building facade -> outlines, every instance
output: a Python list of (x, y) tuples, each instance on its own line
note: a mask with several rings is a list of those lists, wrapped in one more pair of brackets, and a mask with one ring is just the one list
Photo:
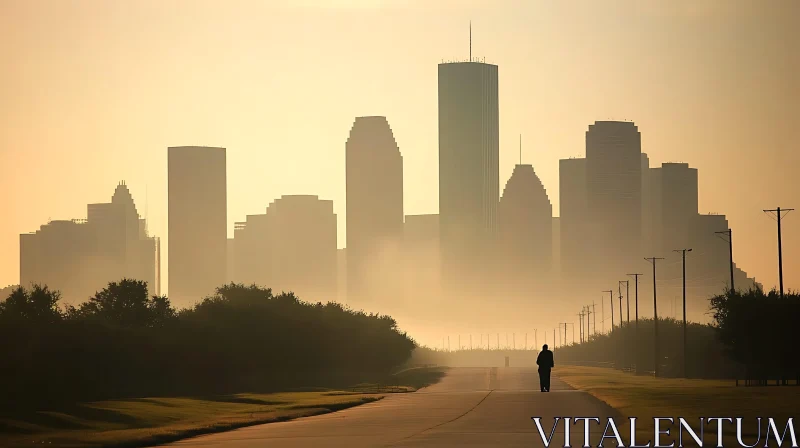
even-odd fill
[(497, 210), (499, 199), (499, 135), (498, 66), (477, 62), (440, 63), (438, 70), (439, 158), (439, 197), (441, 252), (443, 267), (443, 279), (447, 288), (476, 291), (492, 263), (491, 256), (497, 230)]
[(248, 215), (246, 221), (235, 224), (234, 249), (235, 282), (256, 285), (272, 288), (274, 293), (293, 292), (303, 300), (312, 301), (334, 301), (338, 299), (337, 260), (337, 217), (333, 210), (333, 202), (309, 195), (287, 195), (273, 201), (262, 215)]
[(639, 266), (642, 257), (641, 242), (642, 229), (641, 172), (642, 161), (641, 136), (636, 125), (631, 122), (599, 121), (591, 125), (586, 133), (586, 160), (587, 204), (591, 229), (592, 245), (586, 248), (592, 251), (591, 267), (592, 279), (602, 286), (610, 280), (624, 275), (631, 266)]
[(346, 143), (346, 220), (347, 280), (348, 302), (357, 305), (370, 306), (400, 298), (401, 292), (403, 267), (402, 262), (403, 221), (403, 159), (389, 123), (385, 117), (373, 116), (356, 118)]
[(498, 253), (495, 266), (500, 272), (501, 284), (512, 294), (518, 297), (540, 297), (549, 286), (553, 271), (553, 220), (552, 205), (542, 183), (531, 165), (517, 164), (504, 188), (498, 209)]
[(128, 278), (147, 282), (149, 295), (160, 295), (160, 239), (148, 235), (146, 221), (139, 216), (135, 204), (126, 184), (122, 182), (116, 188), (110, 203), (91, 204), (87, 205), (87, 219), (59, 220), (50, 222), (35, 232), (20, 235), (20, 285), (28, 287), (32, 284), (41, 284), (60, 291), (64, 300), (74, 304), (84, 301), (105, 287), (110, 282)]
[(168, 148), (168, 183), (169, 293), (171, 300), (179, 306), (190, 305), (214, 293), (215, 289), (225, 283), (227, 266), (227, 229), (226, 148), (185, 146)]

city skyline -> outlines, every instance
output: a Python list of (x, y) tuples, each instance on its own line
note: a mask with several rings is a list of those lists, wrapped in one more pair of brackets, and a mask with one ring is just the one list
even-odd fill
[[(652, 166), (660, 166), (661, 162), (676, 161), (681, 159), (701, 171), (699, 188), (701, 213), (714, 211), (725, 214), (737, 234), (737, 242), (734, 246), (735, 258), (743, 268), (768, 287), (777, 283), (777, 274), (774, 223), (764, 216), (760, 209), (773, 207), (792, 200), (792, 184), (797, 181), (778, 175), (769, 175), (761, 172), (772, 163), (769, 155), (753, 161), (754, 167), (741, 166), (737, 169), (731, 169), (731, 165), (721, 158), (722, 150), (703, 152), (701, 140), (690, 145), (688, 149), (681, 149), (675, 143), (676, 136), (697, 123), (688, 124), (680, 121), (678, 114), (671, 115), (676, 122), (672, 127), (659, 125), (647, 114), (637, 115), (631, 112), (630, 117), (635, 119), (642, 133), (642, 150), (650, 155)], [(77, 211), (88, 202), (97, 202), (103, 198), (102, 189), (96, 185), (105, 177), (113, 178), (112, 182), (124, 178), (131, 186), (140, 206), (140, 212), (149, 218), (152, 234), (166, 239), (165, 194), (166, 176), (158, 175), (166, 171), (164, 167), (166, 158), (163, 154), (158, 157), (143, 157), (152, 169), (144, 174), (141, 165), (136, 172), (128, 168), (122, 168), (120, 163), (112, 164), (108, 167), (120, 167), (115, 170), (106, 168), (106, 172), (99, 172), (98, 179), (86, 180), (72, 178), (60, 171), (51, 172), (49, 168), (45, 170), (47, 175), (59, 181), (61, 191), (46, 190), (53, 202), (44, 201), (39, 190), (21, 191), (12, 195), (10, 208), (13, 212), (11, 222), (2, 227), (2, 247), (4, 255), (0, 263), (0, 283), (16, 284), (15, 263), (17, 251), (14, 247), (19, 234), (31, 231), (47, 220), (51, 215), (54, 219), (81, 216)], [(229, 181), (229, 190), (228, 195), (230, 203), (228, 211), (228, 237), (232, 236), (233, 222), (239, 220), (255, 207), (259, 206), (284, 194), (311, 193), (334, 201), (334, 211), (339, 218), (339, 247), (343, 246), (344, 221), (343, 217), (345, 204), (340, 193), (325, 194), (325, 191), (343, 190), (344, 181), (338, 181), (315, 185), (313, 170), (337, 168), (320, 161), (322, 167), (310, 169), (311, 175), (301, 175), (305, 170), (296, 170), (298, 166), (297, 160), (286, 163), (261, 163), (265, 159), (249, 158), (257, 151), (254, 144), (244, 145), (235, 141), (230, 142), (221, 135), (211, 138), (210, 132), (198, 132), (197, 138), (171, 136), (168, 143), (151, 149), (148, 144), (145, 153), (163, 151), (165, 147), (175, 144), (194, 144), (198, 140), (215, 140), (211, 143), (227, 147), (231, 158), (229, 177), (242, 182)], [(571, 155), (579, 155), (583, 148), (574, 144), (576, 137), (578, 141), (586, 126), (610, 111), (597, 107), (593, 113), (588, 114), (593, 116), (579, 125), (569, 125), (571, 137), (565, 140), (574, 142), (561, 148), (551, 144), (542, 145), (542, 135), (550, 132), (544, 124), (520, 126), (520, 113), (504, 106), (504, 95), (525, 90), (525, 86), (518, 78), (523, 70), (517, 70), (511, 55), (501, 55), (500, 45), (488, 46), (496, 37), (485, 31), (480, 31), (480, 40), (476, 38), (476, 46), (480, 47), (482, 54), (490, 55), (492, 62), (502, 66), (500, 77), (500, 110), (501, 118), (500, 155), (500, 179), (501, 183), (508, 179), (513, 165), (517, 158), (515, 136), (520, 132), (526, 135), (534, 135), (533, 144), (526, 144), (526, 150), (523, 156), (524, 162), (532, 164), (540, 176), (553, 202), (553, 206), (557, 209), (558, 193), (557, 167), (558, 159)], [(411, 122), (401, 113), (397, 114), (398, 118), (394, 119), (389, 106), (385, 106), (387, 110), (378, 113), (387, 116), (403, 144), (401, 149), (409, 148), (409, 152), (404, 154), (408, 160), (404, 173), (404, 184), (416, 186), (406, 189), (406, 203), (404, 207), (406, 214), (423, 214), (436, 212), (435, 201), (428, 198), (436, 189), (436, 178), (424, 167), (431, 164), (435, 169), (436, 163), (420, 163), (420, 160), (434, 160), (436, 156), (436, 146), (430, 144), (431, 138), (423, 146), (418, 138), (404, 137), (415, 134), (421, 128), (435, 129), (436, 124), (435, 120), (417, 118)], [(303, 181), (274, 182), (279, 185), (270, 187), (272, 193), (265, 192), (256, 198), (242, 199), (241, 190), (254, 190), (255, 184), (242, 174), (244, 165), (255, 165), (254, 169), (260, 165), (262, 169), (277, 170), (294, 172)], [(796, 255), (800, 236), (797, 235), (799, 227), (790, 217), (784, 223), (784, 266), (786, 288), (797, 288), (798, 282), (790, 273), (797, 270), (798, 263)], [(22, 171), (31, 163), (22, 153), (27, 147), (32, 153), (30, 143), (11, 147), (12, 142), (24, 142), (18, 134), (12, 134), (8, 137), (11, 151), (2, 150), (2, 162), (11, 161), (13, 156), (18, 156), (22, 159), (18, 163)], [(458, 41), (458, 45), (433, 46), (438, 54), (445, 55), (450, 51), (466, 54), (465, 36), (466, 20), (459, 26), (464, 30), (458, 35), (448, 36), (442, 42)], [(335, 138), (325, 144), (336, 156), (338, 168), (342, 168), (344, 156), (340, 150), (343, 139)], [(429, 68), (442, 58), (433, 59), (428, 55), (419, 58), (421, 63), (428, 66), (426, 82), (435, 87), (435, 73)], [(99, 154), (100, 148), (86, 143), (87, 151), (82, 153), (83, 158), (93, 155), (98, 159), (92, 163), (108, 163), (108, 155)], [(113, 150), (114, 154), (126, 161), (139, 157), (139, 153), (129, 146), (129, 149)], [(770, 146), (770, 142), (780, 141), (779, 134), (761, 135), (763, 145)], [(741, 182), (740, 177), (746, 178), (758, 174), (766, 186), (766, 190), (756, 182)], [(132, 129), (125, 132), (118, 130), (120, 140), (133, 139), (135, 133)], [(743, 131), (733, 129), (734, 121), (719, 129), (728, 129), (733, 136)], [(69, 169), (73, 162), (68, 161), (64, 164), (57, 163), (60, 159), (56, 155), (53, 165)], [(3, 188), (7, 189), (10, 181), (18, 178), (12, 173), (11, 177), (4, 178)], [(22, 206), (23, 202), (38, 203), (38, 208), (29, 209)], [(785, 159), (777, 168), (786, 169), (793, 164)], [(734, 195), (733, 191), (738, 192), (736, 204), (732, 205), (728, 194)], [(251, 129), (256, 133), (256, 127), (239, 127), (239, 131), (245, 134)], [(335, 135), (345, 135), (347, 127), (342, 125)], [(548, 101), (542, 107), (552, 108), (560, 105)], [(87, 132), (85, 136), (89, 142), (99, 143)], [(526, 59), (526, 52), (517, 52), (516, 58)], [(434, 97), (425, 99), (426, 104), (435, 104), (435, 91)], [(782, 154), (784, 158), (798, 156), (787, 151)], [(388, 104), (393, 101), (386, 96), (379, 102)], [(354, 116), (366, 115), (363, 113), (357, 113), (347, 117), (347, 121), (351, 121)], [(774, 188), (782, 188), (782, 191), (775, 190), (769, 195), (769, 184)], [(12, 117), (11, 123), (20, 123), (21, 117)], [(790, 124), (778, 121), (771, 125), (772, 127)], [(343, 177), (344, 169), (338, 169), (336, 174), (339, 178)], [(162, 265), (167, 266), (168, 255), (162, 257)], [(142, 205), (150, 203), (146, 212), (141, 212)], [(722, 172), (734, 178), (719, 178)], [(456, 27), (456, 16), (448, 27)], [(302, 138), (300, 140), (294, 148), (303, 147)], [(404, 92), (403, 83), (394, 87)], [(167, 275), (165, 271), (163, 286), (168, 284)], [(602, 81), (597, 80), (588, 83), (595, 86)], [(782, 91), (791, 94), (795, 91), (790, 88)], [(673, 145), (669, 153), (663, 147)], [(479, 29), (480, 21), (476, 21), (474, 28)], [(19, 105), (27, 104), (14, 97)], [(148, 111), (139, 109), (138, 114), (144, 114)], [(238, 159), (237, 166), (233, 164), (234, 157)], [(65, 183), (76, 188), (64, 188)], [(640, 107), (648, 107), (643, 100)], [(741, 189), (741, 184), (746, 184), (747, 189)], [(711, 134), (720, 136), (718, 130)], [(723, 147), (725, 139), (718, 143)], [(737, 145), (730, 145), (731, 149), (736, 149)], [(426, 155), (422, 157), (418, 151), (422, 151)], [(690, 155), (696, 152), (696, 160)], [(753, 141), (745, 137), (744, 142)], [(656, 107), (651, 100), (650, 107)], [(425, 95), (430, 96), (430, 88)], [(626, 109), (616, 106), (616, 110)], [(53, 130), (57, 136), (59, 129)], [(152, 162), (161, 160), (158, 165)], [(344, 121), (337, 118), (332, 121)], [(168, 241), (162, 241), (166, 247)], [(357, 11), (356, 15), (365, 13)], [(82, 157), (73, 154), (77, 159)], [(31, 141), (37, 140), (31, 136)], [(728, 144), (733, 137), (729, 137)], [(627, 115), (628, 110), (623, 110)]]

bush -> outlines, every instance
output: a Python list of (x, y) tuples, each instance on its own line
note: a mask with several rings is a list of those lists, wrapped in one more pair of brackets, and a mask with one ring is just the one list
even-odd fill
[(125, 279), (113, 283), (77, 308), (57, 309), (58, 293), (35, 285), (31, 292), (19, 287), (0, 308), (0, 339), (15, 343), (4, 343), (0, 349), (0, 393), (13, 408), (28, 405), (35, 407), (78, 401), (163, 395), (187, 395), (268, 391), (303, 386), (341, 386), (383, 378), (408, 358), (416, 343), (399, 330), (391, 317), (352, 311), (341, 305), (303, 302), (291, 293), (272, 294), (271, 289), (233, 284), (223, 286), (192, 309), (175, 312), (166, 297), (147, 297), (146, 282)]

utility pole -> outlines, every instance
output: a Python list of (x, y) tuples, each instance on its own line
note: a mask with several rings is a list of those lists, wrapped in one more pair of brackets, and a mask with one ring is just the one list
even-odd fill
[(613, 303), (613, 290), (607, 290), (601, 292), (606, 292), (610, 294), (610, 298), (611, 318), (612, 322), (611, 323), (611, 330), (613, 333), (614, 327), (614, 322)]
[(601, 296), (601, 316), (602, 330), (605, 335), (605, 324), (604, 311), (604, 307), (602, 304), (603, 299)]
[(593, 300), (592, 307), (592, 313), (594, 316), (592, 326), (593, 324), (593, 334), (596, 334), (596, 310), (595, 306), (596, 306), (595, 302)]
[(654, 312), (654, 362), (655, 360), (654, 369), (654, 376), (658, 377), (659, 371), (659, 350), (658, 327), (657, 298), (656, 277), (656, 260), (663, 260), (663, 258), (656, 257), (644, 258), (653, 265), (653, 290)]
[(731, 292), (735, 291), (734, 280), (734, 269), (732, 247), (732, 229), (726, 229), (728, 230), (715, 232), (715, 234), (722, 234), (727, 235), (728, 238), (727, 242), (729, 243), (729, 251), (730, 273), (730, 288)]
[(575, 343), (575, 334), (574, 329), (575, 331), (574, 323), (570, 323), (570, 325), (572, 325), (572, 333), (573, 339), (572, 337), (573, 346)]
[(626, 313), (627, 318), (626, 319), (628, 324), (630, 321), (630, 310), (629, 289), (629, 280), (625, 280), (626, 286), (626, 295), (627, 315)]
[(585, 334), (587, 343), (590, 340), (589, 335), (590, 315), (591, 317), (592, 312), (588, 306), (586, 306), (586, 317), (587, 315), (586, 322), (586, 330)]
[(627, 274), (630, 276), (634, 276), (635, 278), (635, 324), (638, 332), (638, 282), (638, 277), (644, 274), (637, 273), (633, 273), (635, 274)]
[(583, 311), (582, 311), (576, 315), (579, 317), (579, 339), (580, 343), (583, 343)]
[(623, 299), (621, 292), (621, 283), (622, 282), (618, 281), (618, 285), (619, 303), (619, 311), (620, 329), (623, 325), (622, 312), (622, 297)]
[(555, 346), (556, 342), (555, 343), (556, 339), (556, 337), (555, 339), (556, 333), (556, 329), (553, 329), (553, 343)]
[(682, 328), (683, 336), (683, 345), (682, 349), (683, 353), (683, 364), (682, 368), (683, 372), (683, 377), (687, 379), (687, 359), (686, 355), (687, 351), (687, 326), (686, 303), (686, 252), (691, 252), (692, 248), (686, 249), (674, 250), (674, 252), (682, 253), (683, 287), (683, 324)]
[(784, 295), (783, 279), (782, 260), (781, 223), (781, 221), (784, 215), (784, 211), (787, 214), (795, 209), (782, 209), (778, 207), (774, 210), (764, 210), (764, 212), (772, 212), (776, 214), (777, 225), (778, 233), (778, 248), (779, 270), (779, 278), (780, 296), (783, 297)]
[[(635, 327), (634, 331), (635, 339), (635, 359), (638, 360), (640, 351), (639, 339), (638, 318), (638, 286), (640, 273), (635, 273), (633, 274), (627, 274), (630, 276), (634, 276), (635, 280)], [(638, 363), (636, 363), (636, 370), (638, 373)]]

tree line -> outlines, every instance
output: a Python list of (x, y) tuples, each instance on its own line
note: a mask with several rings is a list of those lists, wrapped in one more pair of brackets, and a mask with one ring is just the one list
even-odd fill
[(0, 394), (8, 405), (39, 407), (81, 401), (166, 395), (196, 395), (268, 391), (303, 386), (338, 387), (385, 377), (394, 367), (407, 360), (417, 344), (398, 329), (395, 320), (388, 316), (354, 311), (338, 303), (313, 303), (302, 301), (291, 292), (275, 294), (268, 288), (231, 283), (217, 288), (216, 293), (188, 309), (175, 310), (166, 296), (148, 297), (146, 282), (128, 279), (112, 283), (77, 307), (60, 304), (60, 293), (42, 285), (15, 289), (0, 306)]
[[(713, 323), (705, 325), (688, 322), (686, 334), (686, 372), (688, 377), (769, 380), (797, 380), (800, 376), (796, 325), (800, 320), (800, 294), (792, 291), (782, 296), (776, 291), (765, 292), (758, 287), (746, 291), (728, 290), (709, 299), (709, 311), (713, 316)], [(621, 367), (635, 367), (642, 371), (653, 371), (655, 364), (653, 319), (639, 319), (638, 327), (634, 322), (624, 323), (608, 334), (590, 335), (590, 342), (558, 348), (557, 359), (568, 362), (606, 362)], [(681, 320), (659, 318), (659, 348), (660, 374), (664, 376), (681, 376), (683, 372), (683, 324)]]

